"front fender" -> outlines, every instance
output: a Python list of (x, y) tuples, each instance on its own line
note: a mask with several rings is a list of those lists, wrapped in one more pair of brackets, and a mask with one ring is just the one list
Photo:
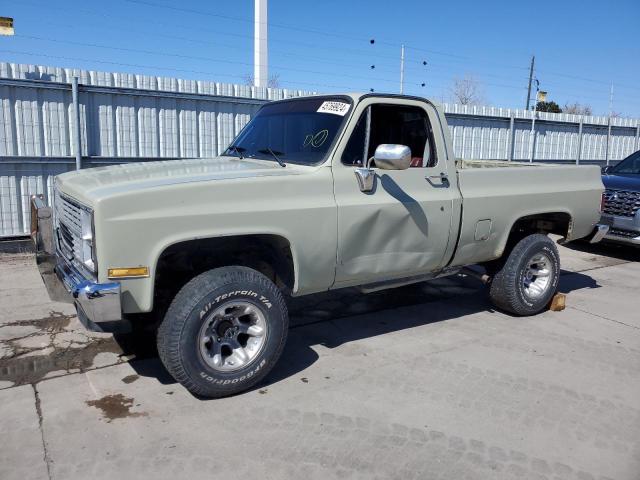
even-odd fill
[(293, 290), (294, 295), (327, 290), (335, 278), (337, 238), (337, 212), (334, 200), (330, 168), (319, 168), (307, 174), (284, 177), (270, 177), (170, 185), (161, 189), (137, 191), (106, 199), (96, 208), (96, 239), (100, 280), (107, 281), (107, 268), (145, 266), (149, 268), (149, 277), (122, 280), (123, 309), (124, 313), (147, 312), (153, 308), (154, 282), (158, 260), (164, 250), (183, 241), (241, 235), (276, 235), (284, 238), (290, 243), (295, 276)]

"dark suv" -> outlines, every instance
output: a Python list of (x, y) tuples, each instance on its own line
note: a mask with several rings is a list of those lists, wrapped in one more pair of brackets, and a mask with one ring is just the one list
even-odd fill
[(637, 151), (614, 166), (604, 168), (602, 180), (605, 187), (603, 215), (601, 223), (609, 225), (610, 229), (605, 237), (606, 240), (636, 245), (640, 245), (640, 151)]

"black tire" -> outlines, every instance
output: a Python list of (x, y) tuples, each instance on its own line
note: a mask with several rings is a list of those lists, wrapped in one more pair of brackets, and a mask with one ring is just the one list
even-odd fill
[[(532, 234), (522, 239), (515, 245), (502, 265), (493, 276), (490, 288), (490, 296), (493, 303), (496, 307), (511, 313), (522, 316), (534, 315), (545, 309), (550, 302), (557, 289), (560, 273), (560, 260), (558, 251), (554, 242), (545, 235), (541, 234)], [(549, 280), (539, 294), (530, 291), (527, 285), (531, 279), (538, 279), (537, 275), (527, 279), (530, 263), (541, 255), (548, 260)]]
[[(201, 274), (189, 281), (178, 293), (171, 304), (158, 330), (157, 341), (159, 357), (170, 374), (191, 392), (201, 396), (214, 398), (232, 395), (248, 389), (261, 380), (273, 367), (281, 355), (288, 332), (288, 316), (286, 304), (280, 290), (264, 275), (250, 268), (235, 266), (214, 269)], [(222, 371), (211, 366), (205, 361), (199, 345), (203, 324), (210, 318), (207, 314), (236, 301), (253, 305), (266, 321), (266, 338), (256, 355), (246, 366), (234, 371)]]

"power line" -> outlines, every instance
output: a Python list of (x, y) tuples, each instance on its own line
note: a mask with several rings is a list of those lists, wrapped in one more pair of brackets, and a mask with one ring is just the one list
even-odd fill
[[(136, 29), (141, 25), (131, 17), (85, 9), (72, 9), (31, 2), (27, 0), (22, 0), (22, 4), (43, 8), (51, 8), (57, 11), (67, 11), (75, 14), (82, 13), (94, 16), (107, 17), (131, 22), (135, 21)], [(144, 23), (153, 24), (166, 29), (184, 28), (191, 31), (195, 30), (222, 35), (231, 36), (253, 40), (255, 35), (244, 34), (236, 32), (222, 32), (218, 29), (209, 29), (173, 22), (169, 24), (155, 21), (147, 18)], [(124, 0), (132, 3), (174, 10), (179, 10), (195, 14), (204, 15), (253, 24), (253, 20), (225, 15), (199, 10), (165, 5), (143, 0)], [(460, 62), (475, 61), (481, 63), (509, 68), (521, 69), (524, 67), (496, 63), (456, 54), (407, 45), (406, 48), (418, 51), (455, 58)], [(346, 52), (361, 55), (398, 61), (397, 55), (383, 54), (370, 49), (366, 50), (345, 48), (342, 44), (339, 51), (344, 54)], [(318, 30), (305, 29), (271, 22), (266, 22), (271, 26), (301, 30), (316, 34), (345, 39), (346, 35)], [(336, 46), (323, 46), (316, 43), (306, 43), (296, 40), (295, 45), (321, 49), (335, 52)], [(399, 48), (400, 43), (375, 40), (375, 44), (381, 44)], [(289, 40), (281, 40), (270, 37), (269, 42), (292, 44)], [(350, 37), (357, 41), (369, 43), (370, 39), (366, 39), (359, 37)]]
[[(5, 53), (32, 56), (46, 58), (88, 62), (113, 66), (120, 66), (124, 67), (181, 73), (186, 73), (198, 75), (210, 75), (210, 76), (231, 78), (244, 80), (246, 78), (241, 75), (228, 74), (205, 70), (197, 70), (136, 63), (118, 62), (79, 57), (58, 55), (45, 54), (36, 52), (10, 50), (2, 49), (0, 52)], [(363, 89), (354, 87), (353, 85), (331, 84), (319, 82), (312, 82), (296, 81), (294, 82), (282, 82), (282, 86), (289, 85), (301, 85), (313, 87), (319, 87), (344, 90), (358, 91)], [(446, 89), (446, 86), (435, 84), (429, 84), (432, 89)], [(573, 98), (580, 98), (595, 99), (595, 97), (587, 97), (580, 95), (573, 95)]]
[[(171, 10), (200, 15), (204, 15), (229, 20), (239, 21), (254, 24), (254, 20), (238, 17), (214, 13), (206, 11), (169, 5), (161, 4), (143, 0), (124, 0), (129, 3), (145, 5), (158, 8), (163, 8)], [(312, 33), (327, 36), (331, 36), (355, 40), (359, 41), (363, 41), (364, 39), (346, 34), (340, 33), (333, 33), (317, 30), (282, 24), (271, 22), (259, 22), (272, 27), (280, 28), (307, 33)]]
[[(448, 62), (455, 63), (461, 63), (471, 61), (503, 68), (526, 70), (527, 67), (517, 66), (481, 60), (447, 52), (433, 50), (407, 45), (407, 49), (448, 57)], [(253, 24), (253, 20), (191, 9), (164, 5), (142, 0), (125, 0), (131, 3), (135, 3), (155, 7), (167, 8), (188, 13), (206, 15)], [(182, 28), (207, 32), (214, 32), (221, 35), (232, 36), (253, 39), (253, 36), (239, 33), (223, 32), (217, 30), (198, 28), (191, 25), (168, 24), (147, 19), (145, 22), (163, 27)], [(341, 55), (350, 54), (365, 56), (372, 59), (379, 58), (397, 61), (397, 57), (380, 53), (374, 48), (366, 51), (346, 48), (342, 46), (340, 50)], [(365, 41), (360, 37), (354, 37), (334, 32), (328, 32), (315, 29), (309, 29), (281, 24), (270, 24), (279, 28), (288, 28), (315, 34), (343, 38), (350, 37), (357, 41)], [(414, 67), (406, 70), (414, 75), (428, 78), (429, 82), (418, 82), (414, 86), (422, 86), (426, 83), (432, 88), (431, 78), (439, 76), (430, 68), (428, 72), (421, 68), (418, 73), (417, 61)], [(133, 21), (132, 17), (122, 16), (82, 9), (66, 9), (67, 11), (97, 16)], [(221, 46), (228, 48), (244, 49), (240, 46), (208, 42), (177, 36), (162, 34), (153, 32), (157, 35), (189, 42)], [(545, 75), (558, 76), (608, 85), (608, 82), (556, 72), (544, 72)], [(356, 67), (353, 62), (336, 62), (330, 58), (312, 57), (312, 61), (329, 65)], [(343, 77), (364, 80), (368, 82), (379, 82), (392, 83), (396, 81), (384, 78), (368, 77), (342, 74)], [(335, 47), (300, 42), (296, 41), (295, 45), (335, 51)], [(207, 57), (196, 57), (192, 59), (239, 64), (250, 66), (249, 62), (233, 62), (228, 60), (214, 59)], [(371, 63), (379, 71), (397, 72), (397, 68), (384, 68), (387, 64), (376, 61)], [(293, 69), (289, 67), (275, 67), (283, 70), (296, 71), (303, 73), (320, 74), (326, 73), (311, 70)], [(309, 55), (301, 55), (290, 52), (280, 52), (279, 55), (294, 58), (309, 58)], [(520, 89), (520, 86), (482, 82), (487, 85), (503, 88)], [(396, 46), (399, 44), (376, 39), (374, 44)], [(503, 79), (508, 77), (484, 72), (481, 76)], [(39, 8), (51, 8), (48, 4), (30, 4)], [(270, 38), (270, 41), (281, 42), (291, 45), (289, 41), (284, 41)], [(93, 45), (97, 48), (120, 48), (101, 45)], [(622, 88), (637, 89), (631, 86), (615, 84)], [(442, 66), (437, 63), (429, 62), (430, 67)], [(149, 54), (165, 55), (165, 53), (153, 52)], [(60, 7), (55, 7), (56, 11), (65, 9)], [(192, 58), (187, 55), (182, 55), (181, 58)], [(21, 4), (31, 3), (24, 0)], [(170, 54), (179, 58), (178, 54)], [(90, 43), (83, 46), (92, 46)]]
[[(406, 48), (411, 50), (449, 57), (451, 62), (465, 62), (472, 61), (486, 65), (512, 69), (527, 70), (526, 66), (518, 66), (479, 59), (443, 51), (427, 49), (406, 44)], [(130, 3), (162, 8), (194, 14), (205, 15), (227, 20), (238, 21), (252, 24), (253, 20), (241, 17), (218, 14), (208, 11), (179, 7), (157, 3), (145, 0), (124, 0)], [(207, 32), (250, 39), (254, 39), (253, 35), (242, 34), (235, 32), (221, 32), (217, 30), (199, 28), (192, 25), (181, 25), (173, 22), (169, 25), (161, 22), (155, 22), (147, 18), (145, 22), (157, 25), (166, 28), (182, 28)], [(336, 32), (331, 32), (283, 24), (267, 22), (272, 26), (339, 38), (349, 38), (359, 41), (370, 41), (361, 37), (356, 37)], [(345, 48), (341, 45), (340, 50), (341, 54), (350, 53), (385, 59), (398, 60), (397, 56), (384, 55), (374, 51), (357, 50)], [(83, 13), (91, 15), (105, 16), (122, 20), (133, 21), (131, 17), (116, 15), (84, 9), (67, 9), (55, 6), (55, 10), (64, 10), (75, 13)], [(556, 72), (546, 71), (546, 75), (559, 76), (608, 85), (610, 82)], [(317, 44), (303, 43), (296, 41), (296, 45), (335, 51), (335, 47), (329, 46), (324, 47)], [(22, 4), (31, 5), (40, 8), (53, 8), (49, 5), (36, 3), (23, 0)], [(375, 44), (381, 44), (398, 47), (400, 43), (375, 39)], [(622, 84), (615, 84), (620, 87), (636, 90), (638, 88)], [(271, 42), (283, 42), (289, 44), (291, 42), (270, 38)], [(184, 37), (176, 37), (184, 40), (198, 42)], [(226, 45), (226, 47), (237, 48), (236, 46)], [(135, 25), (139, 28), (139, 22)], [(436, 65), (430, 62), (430, 66)], [(323, 62), (328, 64), (329, 60)]]
[[(611, 82), (609, 81), (598, 80), (585, 77), (555, 72), (549, 71), (544, 72), (540, 72), (540, 76), (543, 73), (550, 75), (562, 77), (572, 79), (585, 81), (609, 86)], [(636, 86), (632, 86), (624, 84), (620, 84), (616, 82), (616, 87), (631, 89), (638, 91), (640, 87)]]
[[(146, 0), (124, 0), (129, 3), (145, 5), (159, 8), (163, 8), (195, 14), (204, 15), (250, 23), (254, 21), (246, 18), (223, 15), (201, 10), (172, 6), (153, 2)], [(397, 47), (404, 45), (406, 49), (454, 58), (466, 61), (478, 61), (478, 59), (453, 53), (423, 48), (405, 44), (402, 42), (393, 42), (375, 39), (375, 43)], [(269, 26), (310, 33), (341, 38), (346, 38), (358, 41), (368, 41), (362, 37), (357, 37), (341, 33), (324, 31), (314, 29), (310, 29), (289, 25), (270, 22), (266, 22)], [(569, 75), (555, 72), (547, 72), (548, 74), (604, 84), (608, 85), (608, 82), (573, 75)], [(509, 68), (524, 70), (528, 70), (528, 67), (511, 65), (489, 61), (480, 60), (481, 63)], [(637, 87), (628, 86), (621, 84), (617, 86), (628, 88), (637, 89)], [(368, 39), (373, 43), (372, 39)]]
[[(93, 63), (153, 70), (164, 71), (169, 71), (181, 73), (188, 73), (200, 75), (210, 75), (218, 77), (226, 77), (244, 79), (243, 75), (225, 74), (212, 71), (187, 69), (154, 65), (101, 60), (70, 56), (56, 55), (47, 54), (35, 52), (0, 49), (1, 53), (15, 54), (55, 59), (60, 59), (74, 61), (93, 62)], [(282, 84), (318, 86), (333, 88), (337, 88), (349, 90), (354, 90), (354, 86), (339, 85), (335, 85), (317, 82), (297, 82), (284, 82)]]
[[(216, 63), (233, 64), (251, 66), (252, 64), (248, 62), (230, 60), (215, 58), (173, 53), (113, 46), (84, 42), (79, 42), (68, 40), (26, 35), (16, 35), (16, 37), (59, 43), (69, 44), (94, 48), (99, 48), (118, 51), (122, 51), (178, 58), (198, 60)], [(337, 76), (350, 79), (363, 80), (370, 82), (376, 82), (395, 83), (395, 80), (385, 78), (354, 75), (342, 73)], [(326, 72), (286, 67), (274, 66), (274, 68), (281, 70), (287, 70), (301, 73), (322, 74), (329, 74)], [(519, 90), (524, 87), (519, 86), (486, 82), (482, 82), (488, 85), (503, 88), (517, 89)], [(407, 85), (420, 86), (425, 82), (418, 83), (414, 82), (407, 82)], [(330, 74), (336, 76), (334, 72)]]
[[(248, 50), (244, 46), (194, 39), (186, 37), (166, 34), (154, 32), (154, 36), (175, 40), (179, 40), (187, 42), (216, 47), (223, 47), (238, 50), (245, 52)], [(353, 66), (354, 62), (339, 62), (323, 57), (311, 56), (314, 62), (324, 63), (337, 66)], [(109, 26), (108, 30), (115, 30), (127, 32), (136, 35), (147, 35), (147, 32), (128, 29), (115, 26)], [(294, 58), (307, 59), (308, 61), (311, 57), (307, 54), (304, 55), (286, 52), (277, 52), (278, 55)], [(78, 28), (78, 25), (62, 24), (58, 22), (42, 22), (42, 24), (58, 27)], [(379, 68), (380, 62), (375, 62), (375, 69), (379, 71), (381, 70), (396, 73), (397, 68), (389, 69)], [(369, 68), (372, 63), (362, 62), (361, 66)], [(17, 35), (18, 37), (29, 38), (35, 38), (24, 35)], [(102, 25), (96, 27), (99, 28), (104, 26)], [(388, 64), (381, 64), (385, 66)]]
[[(205, 61), (216, 63), (233, 64), (249, 66), (253, 66), (253, 63), (216, 58), (173, 53), (113, 46), (91, 43), (43, 37), (23, 35), (16, 35), (16, 37), (59, 43), (96, 48), (130, 52), (186, 59)], [(369, 77), (345, 74), (337, 75), (345, 78), (381, 82), (394, 83), (397, 81), (379, 77)], [(273, 68), (280, 70), (286, 70), (300, 73), (321, 74), (329, 74), (327, 72), (272, 65)], [(336, 75), (332, 72), (331, 75)]]
[[(116, 47), (55, 39), (50, 39), (42, 37), (22, 35), (17, 35), (18, 37), (35, 39), (58, 42), (66, 42), (84, 46), (93, 46), (99, 48), (119, 49), (123, 51), (132, 51), (132, 49), (127, 49), (120, 47)], [(185, 37), (179, 37), (171, 35), (166, 35), (158, 34), (161, 36), (198, 43), (217, 46), (224, 46), (228, 48), (242, 49), (243, 48), (233, 45), (216, 43), (190, 39)], [(353, 63), (341, 62), (337, 62), (324, 58), (313, 57), (313, 61), (340, 66), (353, 66)], [(422, 67), (419, 72), (416, 68), (420, 62), (415, 60), (415, 68), (409, 68), (413, 62), (407, 61), (406, 68), (407, 72), (417, 75), (428, 75)], [(182, 58), (190, 58), (200, 60), (209, 60), (213, 61), (217, 60), (206, 57), (195, 57), (184, 55), (172, 54), (172, 56), (178, 56)], [(353, 77), (370, 81), (376, 81), (393, 82), (392, 80), (376, 78), (377, 77)], [(377, 71), (386, 71), (392, 73), (396, 73), (398, 68), (380, 68), (378, 64), (374, 64)], [(298, 55), (290, 53), (280, 53), (280, 55), (296, 58), (309, 58), (309, 55)], [(166, 53), (147, 51), (140, 51), (136, 53), (160, 54), (165, 55)], [(496, 78), (505, 78), (501, 76), (489, 74), (484, 74), (484, 76), (488, 76)], [(299, 69), (294, 70), (287, 67), (277, 67), (275, 68), (288, 69), (295, 71), (301, 71)], [(320, 73), (315, 71), (302, 71), (304, 73)], [(508, 86), (508, 88), (518, 88), (520, 87)], [(504, 85), (491, 84), (495, 86), (502, 86)], [(430, 71), (429, 76), (434, 76)], [(436, 62), (435, 66), (440, 66)], [(421, 84), (426, 82), (418, 82)], [(423, 64), (427, 62), (422, 61)]]
[[(200, 60), (218, 63), (236, 64), (250, 66), (250, 63), (237, 61), (172, 53), (112, 46), (50, 38), (25, 35), (16, 35), (16, 37), (61, 43), (65, 43), (94, 48), (100, 48), (119, 51), (124, 51), (147, 54), (180, 58)], [(362, 80), (378, 82), (394, 83), (394, 80), (372, 77), (359, 76), (355, 75), (341, 74), (340, 77)], [(501, 83), (483, 82), (483, 85), (520, 90), (525, 88), (522, 86), (518, 86)], [(280, 67), (281, 69), (305, 73), (322, 74), (326, 74), (326, 72)], [(577, 98), (583, 98), (600, 100), (600, 98), (572, 94), (571, 96)], [(423, 87), (422, 83), (408, 82), (408, 86), (416, 86)], [(321, 86), (326, 84), (303, 82), (297, 82), (300, 84), (308, 84)], [(236, 78), (245, 78), (240, 75), (226, 75), (218, 74), (222, 76), (230, 76)], [(431, 72), (430, 77), (443, 78), (441, 75), (433, 75)], [(637, 98), (635, 97), (624, 96), (625, 99)], [(438, 86), (429, 82), (430, 87)], [(177, 69), (169, 69), (163, 68), (167, 70), (181, 71)], [(123, 65), (135, 65), (133, 64), (128, 64), (120, 63)], [(197, 73), (198, 71), (191, 70), (190, 72)], [(494, 77), (501, 78), (503, 77), (493, 75)], [(331, 85), (331, 87), (336, 87), (336, 85)], [(156, 66), (155, 68), (163, 69)]]
[[(129, 16), (114, 15), (109, 13), (95, 11), (84, 9), (73, 9), (30, 2), (23, 0), (22, 4), (38, 8), (48, 8), (57, 11), (64, 11), (75, 14), (79, 13), (102, 18), (105, 17), (121, 21), (133, 22), (138, 30), (140, 23), (135, 19)], [(145, 23), (158, 26), (167, 29), (172, 29), (181, 28), (191, 31), (195, 30), (201, 32), (247, 39), (254, 40), (254, 35), (244, 34), (236, 32), (224, 32), (217, 29), (204, 28), (172, 22), (171, 24), (145, 19)], [(396, 56), (377, 54), (370, 51), (351, 49), (341, 46), (340, 53), (351, 53), (355, 55), (371, 55), (377, 58), (383, 58), (398, 61)], [(336, 47), (319, 45), (316, 43), (308, 43), (296, 41), (294, 45), (320, 49), (335, 52)], [(292, 43), (288, 40), (275, 39), (271, 36), (268, 41), (278, 43), (286, 43), (289, 47)], [(73, 25), (72, 28), (77, 28), (77, 25)], [(156, 35), (156, 31), (152, 34)]]

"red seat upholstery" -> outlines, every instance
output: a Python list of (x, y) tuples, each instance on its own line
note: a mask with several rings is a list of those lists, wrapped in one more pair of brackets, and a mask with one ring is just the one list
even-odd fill
[(410, 167), (423, 167), (423, 157), (412, 157)]

